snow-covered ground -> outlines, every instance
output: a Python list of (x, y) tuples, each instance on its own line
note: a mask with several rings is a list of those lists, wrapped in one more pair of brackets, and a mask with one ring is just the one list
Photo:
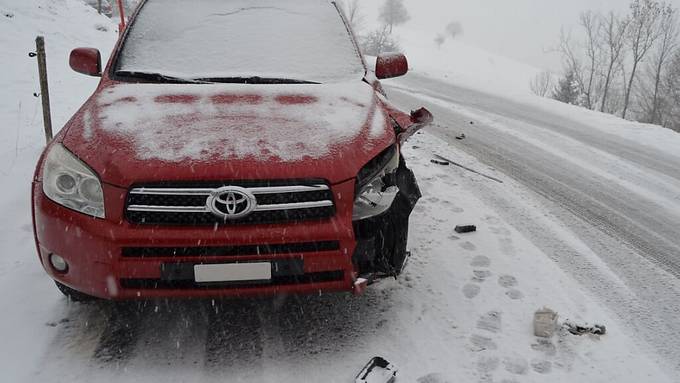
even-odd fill
[[(362, 296), (332, 295), (240, 301), (148, 302), (140, 307), (68, 304), (39, 266), (32, 239), (29, 186), (33, 167), (44, 144), (37, 85), (35, 59), (28, 58), (36, 34), (46, 35), (55, 128), (61, 127), (94, 88), (97, 81), (71, 72), (67, 64), (70, 48), (90, 45), (108, 54), (116, 38), (115, 24), (74, 0), (0, 0), (0, 39), (5, 54), (0, 55), (0, 127), (0, 181), (4, 186), (0, 205), (5, 218), (0, 225), (0, 306), (5, 311), (0, 318), (3, 340), (0, 350), (1, 380), (12, 382), (111, 382), (118, 381), (149, 382), (247, 382), (349, 382), (370, 357), (381, 354), (400, 368), (400, 382), (673, 382), (679, 367), (668, 358), (679, 354), (676, 348), (661, 355), (658, 347), (632, 329), (641, 322), (623, 319), (621, 311), (612, 310), (608, 302), (614, 295), (601, 294), (588, 283), (599, 283), (616, 293), (617, 302), (635, 302), (637, 291), (630, 286), (635, 274), (621, 275), (600, 253), (546, 209), (546, 205), (522, 183), (490, 167), (429, 132), (414, 136), (404, 151), (417, 176), (424, 196), (413, 214), (410, 241), (412, 257), (405, 273), (398, 281), (384, 281)], [(667, 156), (678, 156), (678, 135), (656, 127), (638, 125), (529, 96), (526, 87), (527, 69), (471, 48), (453, 45), (429, 62), (427, 45), (411, 61), (416, 72), (447, 84), (477, 87), (524, 104), (527, 110), (547, 111), (591, 126), (604, 137), (613, 136), (641, 142)], [(465, 131), (474, 143), (476, 132), (467, 125), (470, 120), (554, 152), (585, 175), (594, 170), (621, 189), (640, 188), (645, 179), (631, 168), (610, 166), (616, 159), (599, 153), (586, 152), (598, 161), (608, 159), (606, 166), (588, 166), (582, 147), (559, 136), (512, 120), (468, 105), (440, 97), (445, 90), (405, 80), (389, 82), (420, 100), (462, 118), (450, 131)], [(574, 336), (563, 332), (546, 341), (532, 336), (532, 313), (545, 305), (553, 308), (563, 319), (607, 325), (606, 336)], [(678, 207), (677, 181), (661, 175), (654, 179), (654, 191), (635, 190), (672, 212)], [(429, 163), (433, 152), (504, 180), (503, 185), (463, 170)], [(662, 332), (675, 327), (652, 315), (648, 326)], [(459, 224), (477, 224), (477, 233), (457, 234), (452, 229)], [(658, 281), (674, 292), (678, 283), (659, 270)], [(464, 53), (468, 64), (452, 67), (446, 64), (458, 53)], [(551, 247), (563, 243), (570, 249), (561, 259)], [(596, 282), (578, 277), (596, 274)], [(542, 235), (552, 237), (550, 242), (535, 240)], [(661, 302), (669, 296), (659, 292)], [(495, 77), (482, 82), (493, 71)]]

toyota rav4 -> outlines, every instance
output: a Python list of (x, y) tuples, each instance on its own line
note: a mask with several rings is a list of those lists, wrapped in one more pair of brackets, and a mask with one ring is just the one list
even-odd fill
[(409, 216), (420, 195), (413, 173), (407, 168), (400, 150), (404, 140), (433, 119), (424, 108), (406, 115), (389, 104), (378, 80), (404, 75), (409, 67), (403, 54), (379, 55), (374, 70), (368, 68), (346, 19), (334, 2), (326, 0), (146, 0), (136, 9), (103, 70), (99, 50), (79, 47), (70, 53), (70, 66), (77, 72), (102, 78), (96, 90), (47, 147), (39, 162), (32, 185), (34, 228), (40, 262), (64, 294), (75, 300), (95, 297), (116, 300), (164, 297), (242, 296), (340, 291), (361, 292), (367, 284), (379, 278), (398, 275), (404, 268)]

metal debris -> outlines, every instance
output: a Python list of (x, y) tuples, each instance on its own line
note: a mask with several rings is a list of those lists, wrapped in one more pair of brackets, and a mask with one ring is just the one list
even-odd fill
[[(484, 177), (500, 183), (503, 183), (503, 181), (494, 177), (490, 176), (489, 176), (478, 171), (470, 168), (463, 165), (450, 160), (437, 154), (433, 154), (437, 159), (437, 160), (449, 162), (449, 164), (452, 164), (459, 167), (476, 174), (480, 175)], [(430, 161), (432, 162), (435, 161), (434, 159)]]

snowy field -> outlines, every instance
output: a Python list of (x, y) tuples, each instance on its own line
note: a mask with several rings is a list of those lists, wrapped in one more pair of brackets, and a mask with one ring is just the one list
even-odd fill
[[(435, 62), (444, 62), (463, 52), (469, 64), (453, 68), (419, 67), (426, 59), (427, 49), (414, 53), (415, 75), (438, 79), (438, 85), (418, 88), (417, 76), (391, 82), (395, 102), (409, 106), (417, 101), (442, 112), (441, 126), (414, 137), (405, 148), (408, 163), (414, 169), (424, 195), (413, 215), (409, 246), (413, 253), (404, 275), (370, 288), (365, 296), (332, 295), (251, 300), (147, 302), (141, 305), (69, 304), (44, 273), (35, 254), (30, 215), (30, 179), (44, 142), (39, 102), (35, 59), (29, 58), (37, 33), (46, 35), (54, 127), (61, 127), (93, 90), (97, 81), (69, 71), (68, 52), (75, 46), (93, 46), (108, 54), (117, 36), (114, 23), (74, 0), (0, 0), (0, 40), (2, 44), (0, 88), (0, 181), (4, 186), (0, 205), (5, 218), (0, 225), (0, 295), (2, 342), (0, 349), (0, 380), (10, 382), (300, 382), (351, 382), (364, 363), (374, 355), (382, 355), (400, 368), (399, 382), (674, 382), (678, 375), (678, 347), (645, 334), (652, 328), (661, 338), (677, 330), (667, 315), (658, 318), (646, 310), (627, 320), (625, 310), (612, 310), (612, 303), (631, 303), (630, 312), (638, 308), (639, 288), (631, 283), (636, 274), (621, 274), (596, 247), (549, 210), (538, 194), (501, 167), (494, 168), (449, 142), (441, 131), (466, 132), (474, 144), (476, 134), (469, 121), (482, 125), (556, 153), (584, 175), (594, 171), (620, 189), (647, 196), (675, 217), (680, 204), (677, 179), (659, 174), (650, 185), (627, 164), (588, 166), (588, 159), (616, 161), (600, 153), (588, 158), (578, 143), (507, 119), (463, 102), (441, 97), (439, 86), (476, 86), (474, 79), (496, 70), (498, 81), (478, 83), (480, 89), (521, 103), (527, 109), (573, 118), (596, 129), (594, 135), (637, 141), (669, 158), (679, 155), (680, 136), (664, 129), (631, 123), (529, 96), (523, 79), (531, 70), (468, 47), (451, 45)], [(607, 325), (606, 336), (575, 336), (562, 331), (548, 340), (532, 336), (532, 313), (545, 305), (559, 312), (560, 319)], [(657, 273), (649, 285), (679, 292), (677, 280), (658, 268), (656, 263), (630, 260), (642, 274)], [(452, 166), (440, 166), (429, 162), (435, 153), (503, 180), (502, 184)], [(456, 234), (453, 229), (458, 224), (477, 224), (477, 233)], [(658, 295), (660, 304), (674, 295), (649, 290), (647, 297)]]

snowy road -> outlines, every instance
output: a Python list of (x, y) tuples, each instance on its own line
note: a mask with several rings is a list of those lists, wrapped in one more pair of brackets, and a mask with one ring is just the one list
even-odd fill
[[(680, 151), (674, 156), (618, 136), (605, 134), (586, 124), (503, 98), (487, 95), (416, 75), (412, 75), (398, 83), (434, 98), (429, 104), (437, 117), (437, 125), (432, 132), (489, 165), (512, 177), (544, 197), (551, 200), (662, 265), (672, 274), (680, 277)], [(391, 98), (399, 104), (404, 106), (421, 104), (424, 97), (412, 96), (395, 88)], [(454, 137), (464, 131), (469, 138), (458, 144)], [(558, 147), (547, 147), (545, 142), (562, 142)], [(471, 120), (477, 125), (465, 125)], [(454, 104), (453, 108), (447, 107), (446, 103)], [(553, 141), (544, 139), (553, 135)]]
[[(482, 192), (486, 201), (504, 211), (505, 218), (560, 264), (562, 268), (600, 297), (600, 301), (649, 341), (676, 368), (680, 367), (676, 340), (680, 333), (680, 323), (676, 319), (680, 310), (680, 290), (677, 278), (680, 274), (680, 146), (674, 153), (660, 150), (600, 129), (592, 123), (536, 106), (460, 87), (426, 77), (413, 74), (387, 86), (392, 102), (404, 108), (426, 105), (438, 119), (430, 131), (456, 149), (466, 152), (488, 166), (510, 177), (534, 193), (546, 210), (579, 238), (593, 255), (601, 260), (614, 275), (603, 275), (601, 270), (575, 258), (583, 254), (571, 245), (564, 244), (521, 212), (521, 208), (508, 202), (492, 191)], [(466, 133), (466, 140), (454, 139), (461, 133)], [(626, 289), (615, 286), (620, 281)]]

